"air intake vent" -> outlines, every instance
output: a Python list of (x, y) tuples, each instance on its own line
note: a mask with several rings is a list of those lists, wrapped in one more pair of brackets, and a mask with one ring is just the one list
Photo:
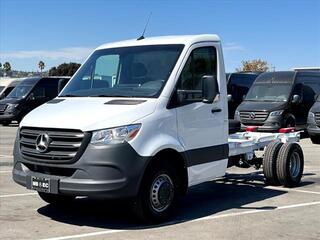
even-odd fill
[(145, 102), (147, 100), (132, 100), (122, 99), (124, 100), (118, 99), (120, 100), (112, 100), (108, 102), (104, 103), (106, 104), (115, 105), (135, 105), (140, 104)]

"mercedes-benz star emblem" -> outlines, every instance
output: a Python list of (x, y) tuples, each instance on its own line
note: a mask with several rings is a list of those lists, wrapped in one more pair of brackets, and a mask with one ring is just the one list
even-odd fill
[(41, 133), (36, 139), (36, 150), (39, 152), (43, 153), (47, 151), (50, 143), (51, 141), (51, 140), (48, 134), (46, 133)]
[(252, 111), (249, 115), (250, 119), (255, 119), (255, 113), (253, 112)]

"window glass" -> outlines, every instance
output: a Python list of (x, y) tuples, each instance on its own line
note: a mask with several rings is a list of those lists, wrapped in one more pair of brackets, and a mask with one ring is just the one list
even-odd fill
[(91, 55), (91, 56), (72, 79), (70, 83), (66, 86), (60, 96), (80, 96), (103, 97), (155, 97), (159, 96), (174, 67), (179, 56), (183, 48), (183, 45), (151, 45), (149, 46), (137, 46), (98, 50)]
[(59, 79), (49, 78), (45, 79), (42, 79), (36, 86), (33, 91), (34, 95), (38, 97), (40, 97), (53, 98), (57, 96), (58, 92), (58, 85)]
[(193, 50), (180, 76), (180, 89), (185, 90), (201, 90), (202, 86), (202, 82), (201, 81), (203, 76), (208, 75), (216, 75), (216, 58), (215, 49), (212, 47), (204, 47)]
[(280, 84), (264, 83), (255, 83), (250, 89), (245, 99), (245, 100), (250, 101), (267, 101), (276, 102), (287, 101), (290, 95), (291, 90), (292, 86), (289, 84), (284, 84), (278, 83)]
[(209, 75), (216, 76), (217, 71), (216, 68), (216, 52), (214, 47), (204, 47), (193, 50), (186, 63), (181, 73), (179, 80), (178, 89), (183, 90), (192, 90), (195, 92), (189, 94), (188, 99), (202, 100), (202, 76)]

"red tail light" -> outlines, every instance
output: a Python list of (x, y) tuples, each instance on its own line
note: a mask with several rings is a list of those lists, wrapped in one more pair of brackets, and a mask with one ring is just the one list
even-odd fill
[(258, 130), (258, 126), (248, 126), (247, 128), (246, 126), (246, 131), (249, 132), (257, 132)]
[(279, 129), (279, 133), (288, 133), (296, 131), (295, 130), (295, 128), (294, 127), (290, 127), (288, 128), (283, 128)]

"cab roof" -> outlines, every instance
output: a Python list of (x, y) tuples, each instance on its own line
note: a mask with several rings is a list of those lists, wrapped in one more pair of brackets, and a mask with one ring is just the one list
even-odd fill
[(134, 46), (156, 45), (171, 44), (178, 44), (191, 45), (195, 43), (202, 42), (219, 42), (220, 40), (221, 39), (217, 36), (219, 35), (211, 34), (203, 34), (199, 35), (186, 35), (170, 36), (148, 37), (145, 38), (141, 40), (134, 39), (116, 42), (104, 44), (95, 49), (98, 50), (109, 48), (125, 47)]

